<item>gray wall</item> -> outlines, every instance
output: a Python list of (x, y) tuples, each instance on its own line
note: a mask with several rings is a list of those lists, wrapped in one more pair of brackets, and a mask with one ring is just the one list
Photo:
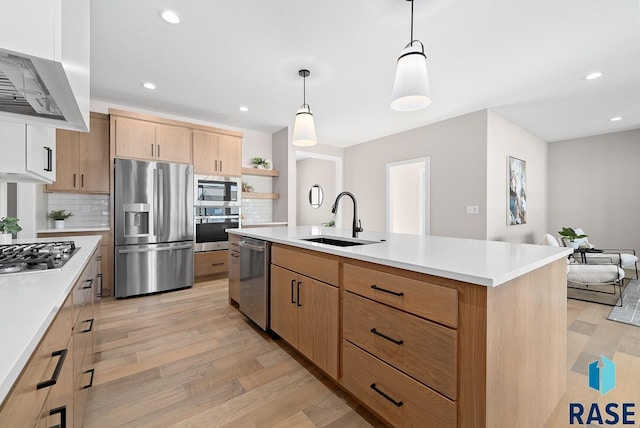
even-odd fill
[[(539, 243), (542, 237), (547, 231), (548, 220), (547, 215), (548, 144), (542, 140), (494, 112), (488, 111), (487, 192), (487, 239), (511, 242)], [(508, 187), (507, 159), (508, 155), (526, 161), (527, 223), (519, 225), (507, 225)]]
[[(272, 152), (274, 169), (278, 169), (280, 173), (278, 177), (273, 178), (273, 192), (280, 194), (279, 199), (273, 201), (273, 221), (279, 222), (282, 221), (288, 221), (289, 188), (288, 183), (290, 174), (289, 166), (289, 143), (288, 128), (284, 128), (273, 135), (273, 143)], [(292, 178), (295, 179), (295, 174)]]
[[(327, 160), (315, 159), (311, 159), (297, 160), (297, 226), (318, 225), (329, 221), (334, 218), (331, 210), (333, 202), (337, 196), (336, 189), (336, 162)], [(308, 194), (311, 187), (316, 184), (320, 185), (324, 193), (324, 203), (318, 208), (314, 208), (309, 204)]]
[[(431, 234), (446, 236), (484, 239), (486, 234), (487, 166), (487, 111), (484, 110), (346, 148), (344, 152), (345, 189), (354, 193), (358, 201), (358, 212), (365, 230), (385, 231), (386, 227), (386, 163), (427, 156), (431, 156)], [(480, 205), (479, 214), (473, 215), (466, 214), (466, 205)], [(341, 209), (350, 210), (350, 204), (341, 204)], [(345, 212), (346, 219), (350, 219), (352, 214)]]
[(637, 222), (640, 209), (640, 197), (636, 188), (640, 182), (640, 129), (549, 143), (549, 231), (557, 237), (557, 233), (563, 226), (582, 227), (589, 236), (589, 241), (597, 246), (605, 248), (627, 248), (640, 249), (640, 229)]

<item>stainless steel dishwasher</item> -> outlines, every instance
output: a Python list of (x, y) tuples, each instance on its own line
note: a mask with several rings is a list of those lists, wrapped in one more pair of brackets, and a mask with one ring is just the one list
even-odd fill
[(239, 310), (264, 330), (269, 329), (269, 280), (270, 246), (270, 242), (244, 237), (239, 241), (240, 251), (240, 275)]

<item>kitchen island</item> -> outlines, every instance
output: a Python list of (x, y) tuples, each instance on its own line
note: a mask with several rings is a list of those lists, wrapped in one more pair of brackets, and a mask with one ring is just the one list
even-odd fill
[[(71, 336), (76, 318), (81, 322), (86, 321), (78, 316), (86, 301), (80, 301), (79, 296), (92, 304), (87, 304), (85, 310), (93, 313), (93, 280), (96, 274), (92, 269), (96, 251), (100, 243), (101, 236), (79, 236), (72, 239), (79, 250), (60, 268), (33, 272), (0, 275), (0, 368), (0, 425), (8, 421), (9, 413), (19, 414), (25, 426), (29, 425), (30, 420), (26, 413), (17, 411), (9, 402), (12, 395), (22, 395), (21, 388), (17, 381), (25, 377), (25, 367), (32, 365), (39, 365), (43, 367), (40, 374), (43, 378), (31, 382), (27, 389), (35, 391), (35, 383), (52, 376), (46, 368), (65, 358), (53, 358), (53, 363), (40, 364), (42, 358), (35, 352), (41, 347), (45, 337), (51, 333), (63, 338)], [(34, 243), (60, 241), (60, 238), (31, 239), (14, 240), (13, 243)], [(78, 342), (75, 356), (70, 348), (67, 360), (69, 365), (79, 354), (82, 363)], [(53, 322), (65, 318), (59, 331), (52, 327)], [(89, 327), (83, 323), (80, 333), (92, 329), (93, 323)], [(17, 406), (22, 406), (34, 397), (28, 396)], [(81, 287), (77, 287), (81, 281), (87, 282)], [(67, 423), (72, 416), (67, 412)], [(71, 293), (76, 301), (72, 303)], [(46, 391), (46, 387), (38, 391)], [(93, 352), (91, 343), (91, 358)], [(80, 342), (78, 335), (75, 339)], [(63, 349), (67, 343), (62, 344)]]
[[(454, 426), (463, 427), (542, 426), (566, 388), (566, 258), (570, 249), (533, 245), (440, 237), (364, 232), (354, 241), (350, 231), (318, 227), (231, 229), (228, 233), (271, 241), (271, 329), (304, 355), (380, 417), (395, 426)], [(322, 236), (366, 244), (343, 247), (308, 241)]]

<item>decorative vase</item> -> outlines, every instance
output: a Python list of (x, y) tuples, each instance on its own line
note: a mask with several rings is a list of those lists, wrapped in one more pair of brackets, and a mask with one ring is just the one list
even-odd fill
[(570, 241), (566, 243), (567, 247), (575, 249), (578, 249), (580, 244), (576, 242), (575, 242)]
[(0, 244), (11, 244), (12, 242), (12, 234), (8, 233), (0, 233)]
[(62, 220), (55, 220), (55, 229), (64, 229), (65, 227), (65, 221), (64, 219)]

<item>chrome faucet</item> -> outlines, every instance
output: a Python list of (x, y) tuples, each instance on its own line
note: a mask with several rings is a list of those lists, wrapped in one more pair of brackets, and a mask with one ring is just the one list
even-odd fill
[(355, 196), (351, 192), (345, 191), (339, 194), (336, 199), (332, 207), (331, 213), (335, 215), (337, 211), (340, 199), (344, 196), (348, 196), (352, 199), (354, 208), (353, 211), (352, 234), (352, 238), (357, 238), (358, 232), (362, 232), (363, 230), (360, 219), (357, 220), (357, 204)]

